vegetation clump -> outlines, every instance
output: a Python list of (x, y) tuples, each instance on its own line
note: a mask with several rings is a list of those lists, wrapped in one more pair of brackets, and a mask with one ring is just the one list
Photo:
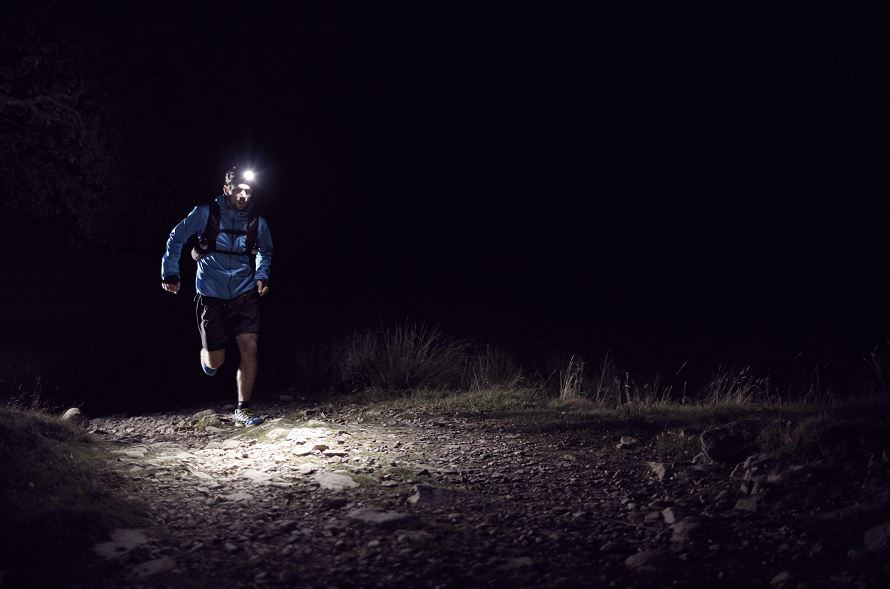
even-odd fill
[[(5, 546), (0, 559), (0, 570), (12, 566), (19, 570), (42, 571), (41, 575), (61, 574), (64, 569), (69, 579), (85, 573), (82, 567), (93, 559), (87, 557), (92, 545), (107, 538), (109, 531), (117, 527), (145, 525), (144, 511), (138, 506), (125, 502), (121, 497), (123, 481), (105, 468), (106, 457), (97, 439), (77, 426), (39, 409), (25, 409), (6, 404), (0, 406), (0, 487), (3, 525), (0, 529), (0, 545)], [(43, 563), (65, 561), (67, 566), (46, 568)]]

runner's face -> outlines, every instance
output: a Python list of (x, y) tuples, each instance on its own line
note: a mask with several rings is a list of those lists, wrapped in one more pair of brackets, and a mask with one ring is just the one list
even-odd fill
[(229, 207), (240, 211), (245, 209), (251, 201), (252, 193), (250, 186), (244, 183), (240, 183), (236, 185), (227, 185), (224, 189), (226, 196), (226, 203)]

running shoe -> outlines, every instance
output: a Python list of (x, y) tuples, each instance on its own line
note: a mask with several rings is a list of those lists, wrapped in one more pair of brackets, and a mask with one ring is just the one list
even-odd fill
[(201, 365), (203, 370), (207, 375), (212, 376), (216, 374), (217, 370), (218, 369), (214, 369), (207, 367), (204, 363), (202, 359), (201, 361)]
[(246, 427), (259, 425), (264, 422), (263, 418), (255, 416), (250, 409), (240, 409), (235, 411), (234, 415), (235, 427)]

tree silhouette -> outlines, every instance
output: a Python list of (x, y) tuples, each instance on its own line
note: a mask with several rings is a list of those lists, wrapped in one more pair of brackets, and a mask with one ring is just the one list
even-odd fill
[(145, 198), (163, 199), (171, 195), (163, 189), (162, 174), (165, 158), (171, 158), (170, 147), (163, 144), (158, 126), (151, 123), (150, 93), (138, 76), (129, 75), (128, 67), (114, 45), (75, 13), (67, 13), (62, 4), (53, 2), (41, 6), (27, 5), (7, 19), (0, 34), (0, 139), (0, 174), (7, 186), (4, 204), (42, 218), (62, 216), (67, 219), (70, 245), (97, 244), (115, 250), (124, 249), (127, 244), (141, 241), (162, 226), (159, 213), (164, 207), (146, 205)]

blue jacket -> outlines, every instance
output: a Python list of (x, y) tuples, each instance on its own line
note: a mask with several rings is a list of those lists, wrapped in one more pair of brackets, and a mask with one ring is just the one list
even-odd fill
[[(258, 279), (268, 284), (273, 249), (271, 235), (266, 221), (259, 216), (257, 235), (259, 251), (256, 257), (256, 272), (252, 271), (248, 257), (215, 252), (201, 257), (197, 263), (196, 290), (200, 295), (231, 299), (254, 288)], [(206, 227), (209, 214), (209, 205), (194, 207), (190, 214), (174, 228), (167, 241), (165, 254), (162, 258), (162, 279), (172, 275), (180, 276), (179, 262), (183, 246), (190, 237), (197, 233), (200, 238)], [(217, 249), (241, 252), (246, 250), (246, 236), (222, 232), (222, 228), (246, 231), (248, 215), (252, 204), (242, 212), (227, 207), (225, 194), (215, 199), (220, 207), (220, 232), (217, 239)]]

